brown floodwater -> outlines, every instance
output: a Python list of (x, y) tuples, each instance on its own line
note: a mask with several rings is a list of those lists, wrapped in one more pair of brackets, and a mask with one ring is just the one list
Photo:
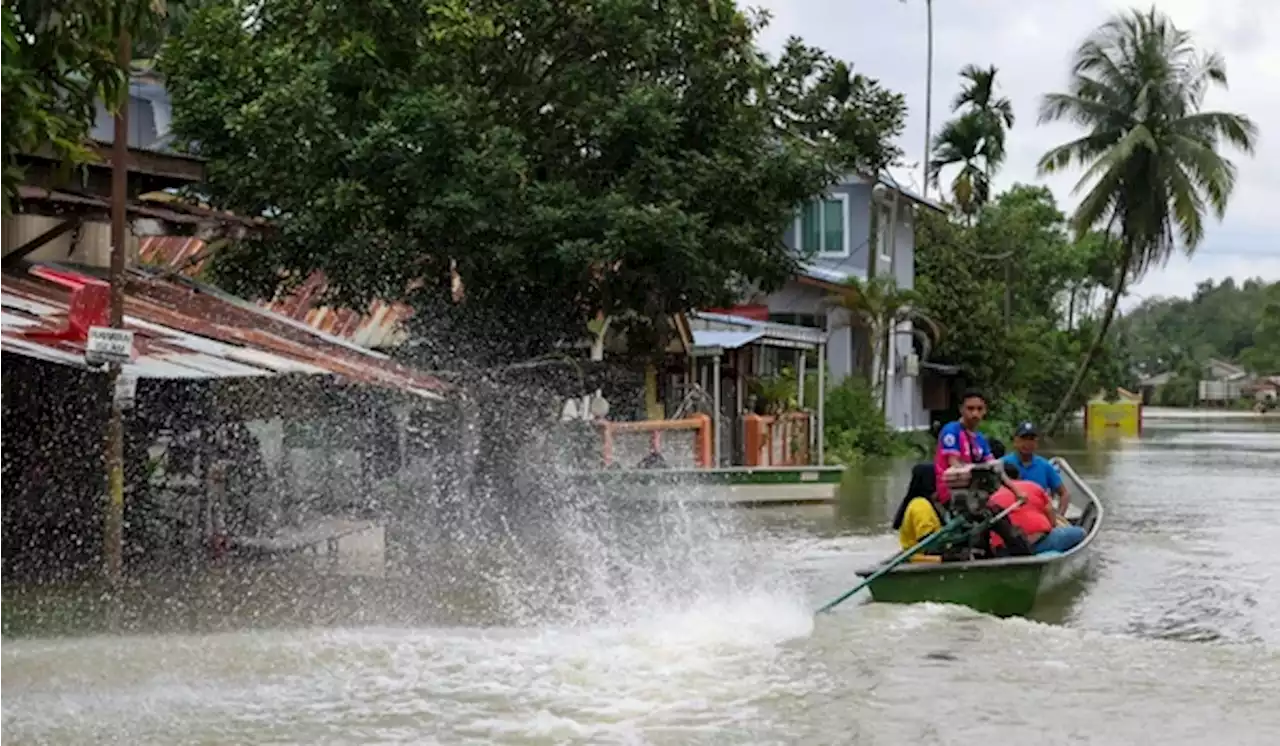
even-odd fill
[(90, 588), (4, 589), (3, 739), (6, 744), (722, 743), (941, 744), (1271, 744), (1280, 730), (1280, 578), (1270, 561), (1280, 543), (1280, 421), (1149, 416), (1142, 439), (1089, 444), (1066, 440), (1059, 450), (1107, 504), (1108, 519), (1089, 572), (1076, 588), (1026, 619), (1001, 620), (942, 605), (897, 606), (852, 602), (815, 621), (812, 608), (857, 581), (852, 571), (895, 550), (886, 523), (905, 485), (908, 463), (869, 465), (848, 474), (840, 506), (741, 511), (671, 510), (654, 513), (600, 506), (591, 496), (568, 495), (551, 516), (500, 535), (461, 532), (432, 541), (430, 570), (379, 581), (329, 577), (281, 567), (142, 581), (114, 622), (123, 633), (102, 633), (107, 605)]

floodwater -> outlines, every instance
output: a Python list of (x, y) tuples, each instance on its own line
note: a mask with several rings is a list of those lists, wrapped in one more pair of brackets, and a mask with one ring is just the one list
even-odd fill
[(340, 585), (241, 579), (191, 601), (194, 585), (129, 620), (130, 635), (39, 633), (40, 605), (6, 594), (6, 620), (26, 618), (22, 632), (7, 628), (3, 646), (4, 744), (362, 744), (367, 743), (900, 744), (1273, 744), (1280, 727), (1280, 579), (1271, 562), (1280, 543), (1280, 422), (1257, 419), (1150, 419), (1142, 440), (1064, 450), (1064, 454), (1106, 502), (1109, 513), (1090, 574), (1074, 592), (1036, 612), (1038, 620), (999, 620), (945, 605), (893, 606), (852, 602), (815, 621), (810, 610), (855, 582), (854, 569), (896, 548), (884, 527), (905, 482), (902, 464), (889, 477), (851, 473), (841, 506), (731, 512), (673, 510), (656, 516), (572, 506), (536, 526), (539, 542), (517, 530), (470, 552), (442, 551), (436, 576), (371, 585), (346, 580)]

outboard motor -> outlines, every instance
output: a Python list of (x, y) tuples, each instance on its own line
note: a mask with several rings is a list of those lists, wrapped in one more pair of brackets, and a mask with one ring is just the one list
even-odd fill
[(951, 494), (950, 508), (954, 512), (972, 522), (986, 520), (992, 516), (987, 504), (989, 497), (1002, 486), (1003, 463), (997, 461), (967, 465), (946, 470), (944, 476)]

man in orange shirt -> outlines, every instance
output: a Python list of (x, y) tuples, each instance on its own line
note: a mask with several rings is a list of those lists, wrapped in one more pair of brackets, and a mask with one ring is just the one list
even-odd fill
[[(1056, 526), (1056, 518), (1050, 498), (1043, 488), (1033, 482), (1017, 479), (1018, 473), (1016, 466), (1005, 464), (1006, 474), (1026, 500), (1025, 504), (1013, 508), (1008, 517), (1009, 521), (1020, 530), (1036, 554), (1050, 551), (1065, 552), (1080, 543), (1085, 538), (1085, 530), (1075, 525)], [(1007, 485), (992, 494), (987, 503), (993, 510), (1002, 511), (1016, 505), (1017, 498)], [(1003, 544), (999, 537), (992, 536), (993, 550)]]

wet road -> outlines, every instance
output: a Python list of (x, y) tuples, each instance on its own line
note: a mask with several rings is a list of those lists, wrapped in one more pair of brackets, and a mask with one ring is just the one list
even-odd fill
[(3, 645), (4, 743), (248, 744), (253, 743), (615, 743), (994, 744), (1271, 744), (1280, 728), (1280, 579), (1269, 562), (1280, 542), (1280, 422), (1152, 420), (1142, 441), (1063, 452), (1110, 509), (1092, 572), (1077, 593), (1031, 620), (996, 620), (953, 607), (853, 604), (814, 622), (810, 609), (852, 584), (852, 570), (893, 550), (895, 541), (882, 529), (906, 482), (901, 465), (888, 477), (854, 473), (840, 507), (732, 512), (677, 511), (659, 516), (566, 513), (553, 519), (554, 536), (495, 543), (449, 565), (448, 580), (426, 579), (391, 597), (351, 583), (340, 589), (242, 583), (233, 611), (224, 597), (134, 619), (140, 630), (161, 626), (169, 631), (116, 636), (6, 637)]

